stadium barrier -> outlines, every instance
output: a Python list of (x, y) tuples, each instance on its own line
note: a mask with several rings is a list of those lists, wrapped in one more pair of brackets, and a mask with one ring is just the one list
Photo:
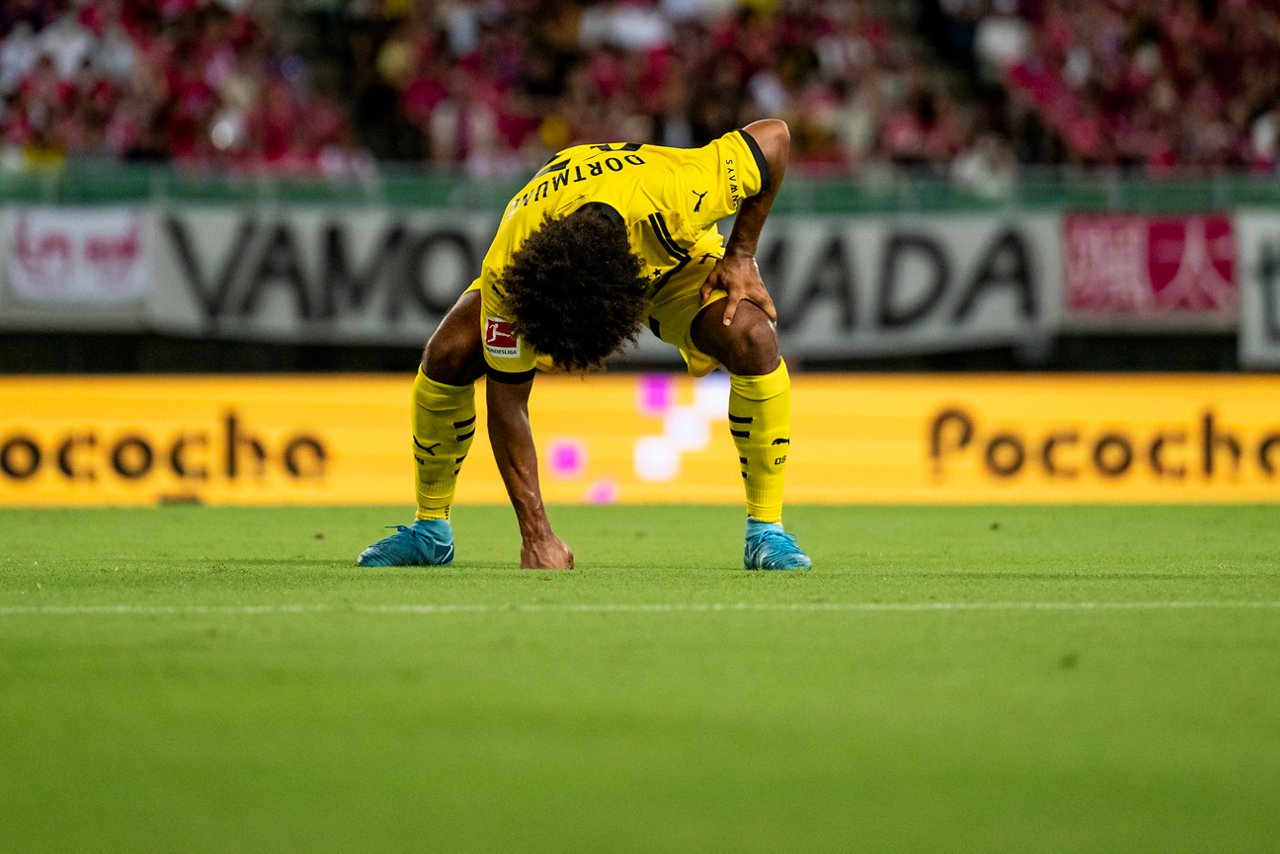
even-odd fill
[[(757, 257), (780, 311), (780, 337), (786, 354), (812, 360), (896, 356), (1011, 344), (1036, 352), (1060, 332), (1239, 331), (1240, 363), (1249, 368), (1280, 368), (1280, 214), (1268, 209), (1167, 214), (1072, 212), (1012, 206), (961, 213), (779, 214), (769, 220)], [(495, 214), (369, 204), (349, 208), (311, 204), (194, 204), (162, 200), (128, 205), (10, 205), (0, 209), (0, 330), (154, 332), (195, 338), (351, 345), (420, 345), (476, 273), (496, 225)], [(672, 350), (645, 334), (634, 354), (644, 362), (680, 364)]]
[[(1274, 378), (1254, 376), (1003, 376), (796, 375), (793, 430), (788, 463), (788, 500), (793, 503), (1118, 502), (1272, 501), (1280, 495), (1280, 401)], [(0, 506), (134, 505), (195, 501), (220, 504), (403, 504), (413, 501), (408, 422), (410, 376), (322, 376), (318, 377), (0, 377)], [(536, 381), (531, 406), (545, 497), (550, 503), (738, 503), (742, 491), (725, 415), (728, 387), (723, 374), (697, 380), (665, 374), (602, 375), (583, 378), (549, 375)], [(462, 472), (458, 503), (504, 503), (505, 493), (482, 430)], [(476, 396), (484, 423), (484, 388)]]

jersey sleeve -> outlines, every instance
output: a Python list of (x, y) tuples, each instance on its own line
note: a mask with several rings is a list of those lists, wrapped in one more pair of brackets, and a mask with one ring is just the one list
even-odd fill
[(736, 213), (744, 200), (761, 192), (768, 187), (771, 179), (767, 162), (756, 140), (743, 130), (735, 130), (698, 149), (691, 149), (675, 169), (669, 192), (671, 197), (664, 200), (671, 210), (680, 212), (687, 228), (694, 234), (710, 228), (721, 219)]
[(505, 305), (497, 280), (497, 273), (487, 257), (478, 281), (482, 304), (480, 329), (487, 375), (491, 380), (516, 384), (526, 382), (533, 377), (537, 356), (515, 331), (513, 320)]

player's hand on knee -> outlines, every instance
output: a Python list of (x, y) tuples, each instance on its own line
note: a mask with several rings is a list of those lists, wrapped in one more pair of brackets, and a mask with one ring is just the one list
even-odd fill
[(723, 290), (728, 296), (722, 322), (727, 326), (731, 324), (741, 301), (745, 299), (755, 304), (764, 311), (771, 322), (777, 322), (776, 308), (764, 285), (755, 257), (730, 254), (719, 260), (703, 284), (701, 290), (702, 302), (706, 302), (715, 290)]
[(571, 569), (575, 566), (572, 550), (561, 540), (553, 534), (539, 540), (524, 540), (521, 551), (521, 569)]

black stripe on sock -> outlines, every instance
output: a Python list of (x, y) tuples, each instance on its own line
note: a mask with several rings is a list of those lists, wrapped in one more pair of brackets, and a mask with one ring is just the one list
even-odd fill
[(744, 464), (744, 465), (748, 463), (748, 459), (745, 457), (739, 457), (740, 464)]
[(453, 422), (453, 428), (462, 428), (470, 425), (476, 421), (476, 417), (474, 414), (471, 418), (460, 421)]
[(467, 456), (467, 454), (463, 454), (462, 456), (458, 457), (455, 458), (455, 463), (459, 464), (465, 460)]
[(746, 431), (730, 430), (732, 436), (740, 438), (748, 438), (750, 435), (750, 431)]
[(728, 416), (730, 422), (737, 424), (749, 424), (753, 422), (753, 416), (748, 416), (744, 417), (740, 416), (736, 416), (730, 413)]
[(456, 436), (456, 441), (463, 441), (474, 436), (475, 432), (477, 432), (473, 429), (466, 433)]

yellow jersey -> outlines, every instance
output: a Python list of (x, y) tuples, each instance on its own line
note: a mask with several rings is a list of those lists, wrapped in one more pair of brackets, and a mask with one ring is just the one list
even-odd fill
[(559, 152), (509, 201), (495, 237), (484, 258), (480, 274), (471, 287), (482, 294), (482, 331), (488, 372), (508, 381), (522, 381), (531, 374), (538, 356), (513, 331), (510, 317), (495, 283), (524, 240), (539, 227), (545, 216), (563, 217), (590, 203), (603, 203), (619, 213), (627, 227), (631, 249), (642, 261), (644, 274), (653, 282), (651, 294), (659, 292), (663, 284), (693, 261), (723, 256), (723, 240), (715, 223), (737, 211), (743, 200), (764, 190), (770, 182), (768, 165), (757, 142), (748, 134), (737, 129), (700, 148), (686, 149), (631, 143), (580, 145)]

